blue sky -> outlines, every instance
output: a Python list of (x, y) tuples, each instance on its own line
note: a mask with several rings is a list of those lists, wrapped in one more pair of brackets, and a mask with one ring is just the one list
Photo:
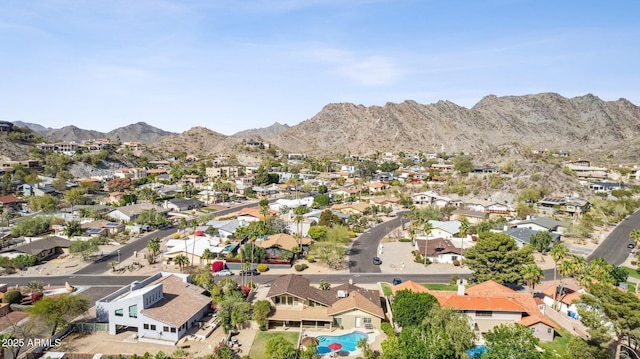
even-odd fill
[(0, 4), (0, 120), (31, 122), (54, 128), (70, 125), (104, 131), (141, 121), (166, 130), (181, 132), (198, 125), (229, 135), (244, 129), (266, 127), (276, 121), (293, 125), (310, 118), (331, 102), (350, 102), (369, 106), (411, 100), (426, 104), (446, 99), (469, 108), (489, 93), (500, 96), (552, 92), (571, 97), (592, 93), (607, 101), (623, 97), (640, 105), (640, 5), (637, 1), (449, 0), (182, 0), (3, 0)]

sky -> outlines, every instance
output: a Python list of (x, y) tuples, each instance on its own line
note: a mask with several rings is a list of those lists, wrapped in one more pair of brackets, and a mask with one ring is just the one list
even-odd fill
[(637, 0), (612, 2), (583, 0), (209, 0), (1, 0), (0, 5), (0, 120), (29, 122), (55, 128), (71, 125), (105, 132), (141, 121), (168, 131), (182, 132), (199, 125), (226, 135), (247, 129), (267, 127), (275, 122), (295, 125), (316, 115), (326, 104), (346, 102), (368, 106), (411, 100), (425, 104), (446, 100), (470, 108), (488, 94), (504, 96), (554, 92), (569, 98), (590, 93), (610, 102), (623, 97), (640, 106), (640, 4)]

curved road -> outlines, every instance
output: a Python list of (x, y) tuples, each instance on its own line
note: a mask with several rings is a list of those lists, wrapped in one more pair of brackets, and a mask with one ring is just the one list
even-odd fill
[(349, 265), (350, 273), (381, 273), (379, 265), (374, 265), (372, 260), (374, 256), (377, 256), (377, 252), (380, 242), (385, 236), (402, 223), (402, 216), (410, 211), (399, 211), (393, 219), (373, 227), (366, 232), (359, 235), (352, 244), (349, 257)]
[(631, 231), (640, 227), (640, 210), (638, 210), (619, 223), (613, 230), (604, 240), (586, 259), (590, 260), (601, 257), (611, 264), (618, 266), (624, 263), (630, 255), (630, 249), (626, 246), (631, 242), (629, 238)]

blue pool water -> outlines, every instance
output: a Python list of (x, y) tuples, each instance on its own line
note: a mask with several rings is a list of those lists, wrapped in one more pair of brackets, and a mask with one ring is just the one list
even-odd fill
[(319, 342), (317, 349), (317, 354), (326, 354), (333, 351), (327, 347), (333, 343), (338, 343), (342, 345), (341, 351), (347, 351), (351, 352), (355, 351), (358, 341), (364, 338), (368, 338), (368, 335), (362, 332), (354, 331), (353, 333), (346, 334), (339, 336), (318, 336), (317, 338)]
[(472, 348), (467, 350), (467, 352), (469, 359), (479, 359), (481, 356), (486, 350), (486, 346), (482, 345), (477, 345)]

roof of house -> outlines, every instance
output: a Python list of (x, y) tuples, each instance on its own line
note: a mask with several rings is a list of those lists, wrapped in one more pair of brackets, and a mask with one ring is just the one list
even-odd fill
[(174, 198), (167, 201), (170, 203), (175, 205), (179, 207), (190, 206), (202, 206), (203, 202), (197, 199), (188, 199), (178, 198)]
[(276, 278), (272, 283), (267, 295), (268, 298), (284, 294), (288, 294), (305, 300), (309, 299), (328, 306), (332, 304), (333, 302), (329, 296), (325, 296), (323, 292), (316, 288), (311, 286), (309, 280), (299, 275), (289, 274)]
[(298, 247), (298, 244), (306, 245), (311, 243), (311, 238), (306, 237), (302, 237), (298, 239), (288, 234), (284, 233), (279, 233), (269, 236), (268, 236), (266, 240), (256, 240), (255, 244), (260, 247), (265, 248), (279, 247), (288, 250)]
[[(264, 219), (264, 215), (260, 213), (262, 209), (258, 208), (247, 207), (242, 209), (242, 210), (238, 212), (237, 216), (248, 216), (260, 219)], [(269, 214), (266, 215), (269, 216), (273, 216), (277, 214), (277, 212), (272, 210), (269, 210)]]
[(446, 222), (431, 220), (432, 221), (428, 221), (432, 224), (432, 228), (441, 230), (451, 234), (455, 234), (459, 233), (461, 225), (461, 221), (446, 221)]
[(520, 221), (516, 223), (516, 226), (520, 225), (529, 224), (534, 224), (547, 229), (552, 230), (559, 226), (561, 226), (563, 223), (552, 219), (547, 217), (542, 217), (538, 218), (533, 218), (529, 220)]
[(483, 218), (487, 216), (488, 215), (484, 212), (461, 208), (462, 209), (457, 209), (452, 212), (452, 215), (468, 217), (477, 218)]
[(1, 252), (19, 252), (27, 254), (36, 255), (44, 251), (47, 251), (56, 248), (67, 248), (71, 245), (71, 241), (60, 237), (55, 236), (52, 236), (37, 240), (34, 240), (29, 243), (24, 244), (16, 247), (6, 249)]
[[(331, 307), (327, 309), (327, 314), (332, 315), (337, 314), (356, 309), (369, 313), (383, 319), (385, 318), (384, 312), (379, 304), (377, 305), (373, 302), (357, 291), (350, 291), (348, 297), (340, 299), (331, 305)], [(379, 296), (378, 301), (379, 303)]]
[(368, 200), (377, 204), (394, 203), (398, 203), (402, 200), (400, 198), (391, 196), (386, 196), (382, 197), (373, 197)]
[(111, 212), (118, 211), (128, 217), (131, 217), (139, 214), (145, 210), (154, 209), (160, 213), (166, 213), (170, 210), (157, 206), (150, 203), (141, 203), (120, 207)]
[(463, 251), (462, 248), (456, 247), (450, 240), (441, 238), (436, 238), (434, 239), (418, 240), (416, 241), (418, 248), (419, 253), (424, 254), (426, 250), (426, 256), (435, 256), (445, 254), (456, 254), (460, 255)]
[(557, 328), (558, 327), (553, 321), (548, 318), (544, 316), (538, 315), (531, 315), (533, 316), (529, 316), (523, 317), (519, 323), (520, 324), (528, 327), (535, 324), (542, 323), (553, 328)]
[(19, 203), (24, 201), (14, 195), (7, 195), (5, 196), (0, 196), (0, 204), (4, 204)]
[(331, 207), (331, 209), (333, 209), (337, 211), (346, 210), (346, 209), (350, 210), (354, 210), (360, 212), (366, 212), (364, 211), (372, 205), (370, 205), (364, 202), (355, 202), (357, 203), (340, 204), (336, 204)]
[(163, 298), (150, 307), (141, 311), (144, 315), (175, 327), (179, 327), (186, 322), (204, 308), (205, 306), (210, 305), (211, 301), (209, 297), (202, 294), (203, 289), (195, 285), (184, 282), (181, 278), (174, 275), (170, 275), (159, 279), (151, 285), (162, 283)]

